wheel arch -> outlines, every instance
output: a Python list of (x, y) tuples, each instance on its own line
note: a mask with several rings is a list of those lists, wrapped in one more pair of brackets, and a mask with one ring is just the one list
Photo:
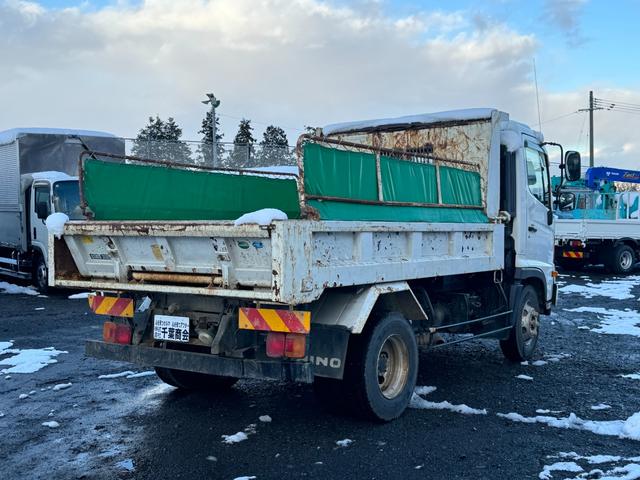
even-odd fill
[(547, 307), (546, 294), (546, 279), (544, 274), (541, 270), (534, 268), (521, 268), (516, 270), (516, 278), (519, 280), (523, 287), (530, 285), (535, 289), (538, 299), (540, 309), (543, 314), (550, 314), (550, 308)]

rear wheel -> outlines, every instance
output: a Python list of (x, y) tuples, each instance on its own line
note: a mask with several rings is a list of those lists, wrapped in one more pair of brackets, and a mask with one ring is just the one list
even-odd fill
[(43, 257), (40, 253), (34, 255), (33, 263), (32, 282), (36, 287), (39, 292), (43, 294), (48, 292), (48, 271), (46, 263)]
[(418, 367), (418, 351), (415, 335), (408, 321), (399, 313), (393, 312), (386, 315), (372, 325), (361, 334), (353, 337), (349, 345), (349, 351), (344, 373), (343, 388), (347, 404), (353, 412), (364, 417), (380, 421), (390, 421), (400, 416), (408, 406), (415, 387)]
[(628, 274), (633, 268), (636, 261), (635, 254), (632, 248), (627, 245), (621, 244), (616, 246), (610, 254), (607, 265), (614, 273), (621, 274)]
[(156, 374), (163, 382), (175, 387), (186, 390), (213, 391), (224, 391), (230, 389), (238, 380), (237, 378), (212, 375), (166, 368), (162, 367), (155, 367)]
[(505, 357), (510, 360), (516, 362), (527, 360), (532, 356), (537, 344), (539, 333), (540, 304), (536, 290), (530, 285), (526, 285), (522, 291), (519, 299), (514, 310), (515, 322), (511, 330), (508, 339), (500, 341), (500, 346)]

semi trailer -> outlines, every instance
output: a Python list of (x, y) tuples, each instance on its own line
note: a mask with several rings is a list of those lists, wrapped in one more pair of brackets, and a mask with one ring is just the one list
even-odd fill
[[(548, 160), (540, 134), (496, 109), (473, 109), (331, 125), (297, 140), (298, 169), (294, 174), (184, 166), (132, 157), (84, 153), (80, 163), (81, 203), (86, 219), (67, 222), (60, 238), (50, 236), (49, 277), (51, 285), (93, 290), (88, 304), (95, 313), (105, 315), (102, 339), (88, 340), (85, 351), (91, 356), (152, 366), (163, 381), (180, 389), (228, 389), (242, 377), (312, 383), (320, 401), (332, 410), (346, 410), (375, 420), (388, 421), (400, 416), (412, 398), (418, 369), (418, 348), (436, 348), (471, 339), (494, 338), (508, 359), (519, 362), (533, 356), (540, 329), (540, 315), (550, 314), (557, 292), (553, 260), (553, 221)], [(240, 215), (257, 210), (255, 224), (236, 221)], [(117, 174), (117, 185), (104, 179)]]

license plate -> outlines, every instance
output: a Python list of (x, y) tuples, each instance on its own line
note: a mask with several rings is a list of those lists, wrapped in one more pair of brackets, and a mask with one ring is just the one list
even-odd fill
[(154, 315), (154, 339), (185, 343), (189, 343), (189, 317), (161, 315)]

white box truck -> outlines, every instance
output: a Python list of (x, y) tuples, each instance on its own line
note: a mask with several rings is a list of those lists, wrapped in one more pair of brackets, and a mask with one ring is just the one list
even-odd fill
[(83, 218), (79, 206), (79, 196), (77, 172), (80, 153), (86, 148), (113, 153), (124, 153), (124, 142), (109, 133), (92, 131), (44, 128), (19, 128), (0, 132), (0, 274), (30, 280), (43, 293), (47, 288), (48, 233), (44, 222), (48, 215), (54, 212), (62, 212), (76, 220)]
[[(201, 169), (189, 172), (184, 167), (129, 158), (114, 165), (86, 161), (81, 172), (85, 210), (94, 216), (91, 220), (67, 222), (61, 239), (50, 239), (50, 281), (52, 285), (95, 290), (88, 303), (95, 313), (107, 315), (102, 339), (86, 342), (87, 355), (155, 367), (158, 376), (168, 384), (185, 389), (227, 389), (240, 378), (267, 378), (311, 383), (324, 404), (384, 422), (398, 417), (409, 404), (415, 385), (418, 366), (418, 345), (433, 348), (479, 337), (498, 339), (505, 357), (517, 362), (531, 357), (537, 343), (541, 316), (550, 312), (555, 300), (553, 222), (548, 162), (541, 135), (494, 109), (474, 109), (328, 126), (298, 141), (298, 172), (293, 179), (279, 174), (277, 189), (269, 190), (265, 174)], [(290, 185), (299, 209), (290, 208), (287, 220), (274, 220), (256, 215), (257, 224), (242, 224), (216, 215), (243, 202), (253, 202), (266, 190), (262, 207), (276, 207), (280, 193)], [(94, 175), (102, 169), (121, 172), (122, 192), (130, 192), (137, 200), (127, 203), (120, 194), (117, 207), (107, 200), (113, 197)], [(200, 210), (186, 212), (204, 197), (208, 199)], [(182, 191), (179, 183), (192, 173), (193, 178)], [(152, 205), (143, 205), (142, 199), (155, 198)], [(221, 182), (213, 189), (206, 182)]]

